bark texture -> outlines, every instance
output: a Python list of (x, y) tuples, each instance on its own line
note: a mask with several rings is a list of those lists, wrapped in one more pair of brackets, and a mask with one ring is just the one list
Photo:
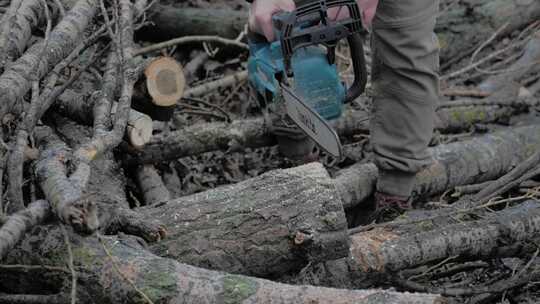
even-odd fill
[[(229, 123), (208, 123), (189, 126), (180, 130), (163, 135), (154, 136), (142, 150), (131, 150), (127, 160), (129, 164), (154, 163), (166, 160), (170, 160), (211, 151), (220, 150), (237, 149), (242, 147), (255, 148), (273, 145), (277, 143), (274, 137), (265, 123), (263, 118), (256, 118), (252, 119), (238, 120)], [(492, 123), (506, 119), (523, 110), (518, 107), (494, 106), (485, 106), (463, 107), (444, 108), (437, 112), (436, 127), (441, 132), (461, 131), (466, 130), (478, 123)], [(347, 110), (335, 124), (335, 129), (340, 136), (349, 136), (359, 133), (369, 132), (369, 114), (363, 111)]]
[(215, 123), (201, 124), (189, 126), (177, 131), (166, 134), (154, 136), (148, 144), (140, 151), (130, 151), (132, 156), (128, 157), (129, 164), (140, 163), (151, 163), (165, 160), (169, 160), (216, 150), (225, 150), (237, 147), (258, 147), (271, 145), (275, 143), (275, 139), (270, 135), (264, 123), (264, 119), (249, 119), (234, 121), (231, 123)]
[[(123, 232), (139, 236), (149, 242), (155, 241), (164, 237), (165, 232), (163, 226), (156, 220), (144, 217), (129, 208), (125, 193), (126, 181), (122, 171), (111, 152), (104, 153), (94, 159), (90, 164), (88, 180), (84, 188), (78, 188), (81, 184), (77, 179), (71, 167), (65, 165), (73, 162), (73, 156), (67, 146), (76, 147), (81, 145), (88, 141), (90, 134), (89, 130), (64, 118), (58, 117), (58, 130), (66, 139), (65, 144), (47, 130), (37, 129), (36, 134), (41, 144), (46, 143), (46, 148), (36, 166), (36, 172), (44, 193), (53, 207), (59, 204), (67, 204), (79, 208), (72, 213), (82, 217), (69, 217), (73, 220), (82, 219), (88, 220), (93, 229), (81, 229), (86, 232), (92, 232), (98, 229), (103, 233), (110, 233)], [(66, 211), (71, 211), (72, 206)], [(71, 202), (67, 199), (76, 200)], [(68, 212), (68, 216), (72, 214)]]
[[(87, 126), (93, 125), (94, 119), (94, 110), (97, 100), (94, 95), (78, 93), (72, 90), (66, 90), (56, 101), (56, 109), (59, 113)], [(152, 125), (152, 119), (147, 115), (130, 108), (126, 131), (126, 137), (131, 145), (136, 149), (140, 149), (150, 141), (151, 135), (153, 130)], [(112, 107), (111, 114), (115, 114), (118, 103), (114, 103)]]
[(25, 52), (23, 56), (13, 63), (0, 77), (0, 118), (12, 110), (14, 106), (18, 104), (26, 93), (30, 90), (31, 84), (31, 80), (36, 77), (39, 79), (46, 75), (57, 64), (70, 54), (80, 41), (84, 32), (90, 24), (96, 12), (97, 6), (97, 0), (79, 0), (69, 12), (56, 27), (52, 30), (47, 46), (47, 50), (41, 57), (44, 41), (33, 45), (30, 49)]
[[(506, 0), (481, 0), (477, 1), (463, 1), (451, 6), (449, 10), (442, 13), (438, 19), (436, 30), (441, 46), (441, 60), (445, 62), (477, 48), (480, 44), (484, 42), (505, 23), (510, 23), (501, 34), (501, 36), (522, 28), (540, 17), (540, 3), (536, 1)], [(145, 28), (139, 32), (143, 38), (151, 40), (165, 40), (188, 35), (215, 35), (234, 39), (243, 30), (247, 20), (247, 12), (243, 11), (179, 8), (172, 6), (154, 5), (151, 10), (150, 20), (156, 24)]]
[[(417, 196), (435, 195), (457, 186), (473, 184), (495, 179), (503, 175), (540, 148), (540, 139), (537, 135), (540, 130), (540, 126), (533, 125), (524, 127), (509, 129), (482, 136), (466, 141), (437, 146), (431, 150), (435, 160), (434, 164), (419, 173), (414, 191)], [(345, 207), (348, 208), (360, 204), (373, 193), (378, 173), (374, 164), (358, 164), (342, 170), (335, 179)]]
[(412, 227), (390, 229), (386, 228), (377, 228), (373, 230), (352, 235), (351, 255), (363, 272), (373, 272), (396, 271), (421, 265), (453, 256), (458, 256), (474, 258), (496, 256), (497, 251), (501, 244), (510, 245), (533, 239), (540, 233), (540, 204), (535, 201), (529, 201), (518, 206), (505, 209), (486, 217), (482, 220), (457, 223), (439, 228), (436, 222), (423, 222)]
[(308, 165), (286, 170), (277, 170), (238, 184), (215, 189), (175, 200), (150, 208), (145, 208), (143, 212), (147, 217), (159, 219), (168, 228), (168, 238), (152, 247), (156, 254), (201, 267), (264, 277), (278, 277), (286, 273), (300, 269), (311, 261), (321, 261), (339, 258), (347, 255), (349, 246), (345, 216), (339, 196), (327, 172), (321, 164), (314, 163)]
[[(75, 265), (81, 272), (77, 291), (78, 303), (148, 303), (141, 294), (143, 293), (154, 303), (170, 304), (175, 303), (209, 304), (218, 303), (250, 303), (293, 304), (297, 303), (374, 304), (392, 303), (399, 304), (439, 304), (446, 303), (445, 299), (437, 295), (402, 293), (378, 290), (350, 290), (288, 285), (255, 278), (212, 271), (181, 264), (173, 260), (157, 256), (147, 251), (131, 237), (102, 237), (101, 243), (94, 237), (85, 238), (72, 234), (70, 239), (73, 249)], [(68, 257), (65, 244), (58, 240), (63, 238), (57, 227), (44, 227), (35, 231), (19, 248), (11, 253), (9, 262), (33, 265), (63, 266)], [(31, 284), (35, 285), (43, 284), (35, 274), (30, 278), (19, 274), (18, 285)], [(0, 285), (14, 286), (13, 276), (8, 272), (0, 280)], [(61, 280), (59, 276), (64, 277), (66, 273), (60, 272), (55, 275), (49, 273), (48, 284)]]
[(69, 175), (66, 164), (70, 158), (69, 149), (66, 144), (57, 137), (49, 127), (42, 127), (35, 130), (37, 140), (42, 151), (35, 167), (36, 173), (42, 189), (51, 206), (54, 213), (62, 222), (75, 227), (79, 232), (89, 233), (95, 231), (99, 226), (97, 211), (97, 207), (94, 201), (82, 197), (83, 191), (87, 184), (88, 180), (86, 177), (81, 181), (80, 175), (76, 174)]
[(171, 200), (171, 196), (169, 190), (165, 186), (163, 180), (153, 165), (144, 165), (137, 168), (136, 179), (138, 183), (142, 193), (145, 205), (153, 205), (159, 203), (166, 203)]
[(47, 201), (40, 200), (29, 205), (28, 208), (10, 216), (6, 223), (1, 226), (0, 231), (0, 261), (4, 259), (11, 249), (13, 249), (18, 242), (22, 239), (27, 230), (31, 229), (34, 226), (39, 224), (47, 217), (51, 214), (49, 205)]
[(156, 4), (150, 8), (148, 13), (149, 19), (153, 24), (146, 27), (139, 31), (141, 38), (151, 41), (166, 40), (183, 36), (194, 35), (214, 35), (229, 38), (236, 38), (239, 34), (243, 30), (247, 20), (247, 11), (237, 11), (226, 9), (180, 8), (166, 5)]

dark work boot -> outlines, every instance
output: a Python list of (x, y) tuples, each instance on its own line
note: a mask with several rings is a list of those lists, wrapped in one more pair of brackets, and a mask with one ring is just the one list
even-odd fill
[(371, 217), (373, 222), (379, 223), (391, 221), (407, 211), (412, 210), (412, 202), (410, 198), (403, 197), (391, 195), (379, 192), (375, 192), (375, 210)]

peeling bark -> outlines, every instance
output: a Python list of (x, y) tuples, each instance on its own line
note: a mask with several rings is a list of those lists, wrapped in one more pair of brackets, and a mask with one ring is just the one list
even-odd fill
[(383, 227), (376, 228), (351, 235), (352, 242), (351, 253), (347, 258), (310, 265), (299, 275), (287, 280), (296, 284), (310, 284), (333, 287), (338, 286), (350, 289), (367, 288), (375, 280), (386, 281), (387, 274), (424, 265), (429, 265), (450, 257), (459, 262), (470, 260), (511, 257), (528, 255), (535, 251), (540, 227), (540, 204), (534, 200), (494, 213), (489, 213), (477, 221), (463, 214), (450, 217), (432, 217), (437, 211), (414, 210), (408, 213)]
[(398, 227), (392, 229), (378, 228), (352, 235), (351, 256), (356, 260), (362, 272), (375, 272), (396, 271), (421, 265), (453, 256), (458, 256), (472, 258), (496, 256), (497, 251), (501, 244), (510, 245), (533, 239), (540, 233), (540, 204), (535, 201), (530, 201), (514, 207), (508, 208), (490, 215), (485, 216), (483, 220), (456, 223), (438, 228), (437, 222), (422, 222), (407, 229)]

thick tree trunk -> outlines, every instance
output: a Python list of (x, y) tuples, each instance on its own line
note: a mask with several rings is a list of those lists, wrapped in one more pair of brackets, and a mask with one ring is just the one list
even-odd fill
[[(142, 150), (131, 151), (127, 158), (128, 164), (154, 163), (203, 153), (216, 150), (238, 149), (242, 147), (255, 148), (273, 145), (277, 143), (274, 137), (266, 126), (263, 118), (255, 118), (253, 119), (237, 120), (230, 123), (208, 123), (189, 126), (180, 130), (163, 135), (154, 136)], [(522, 111), (519, 107), (493, 106), (461, 106), (441, 109), (437, 112), (436, 129), (442, 132), (466, 130), (478, 123), (492, 123), (507, 119), (512, 115)], [(345, 136), (369, 132), (369, 126), (368, 113), (362, 111), (348, 110), (343, 115), (335, 124), (335, 128), (338, 134)]]
[(50, 35), (46, 52), (42, 53), (44, 41), (34, 45), (20, 58), (11, 65), (0, 77), (0, 117), (11, 111), (16, 104), (20, 102), (26, 93), (30, 90), (32, 79), (40, 79), (48, 73), (53, 67), (70, 54), (72, 50), (76, 47), (84, 32), (90, 24), (97, 10), (97, 0), (79, 0), (77, 3), (63, 19), (53, 30)]
[(153, 24), (147, 26), (138, 32), (142, 39), (150, 41), (157, 41), (166, 40), (183, 36), (194, 35), (215, 35), (227, 38), (236, 38), (244, 28), (247, 20), (247, 11), (236, 11), (229, 9), (220, 9), (180, 8), (173, 6), (155, 4), (150, 9), (148, 13), (149, 19)]
[(151, 248), (155, 253), (197, 266), (237, 273), (267, 277), (278, 277), (289, 272), (300, 269), (309, 262), (336, 259), (347, 255), (349, 247), (345, 216), (339, 196), (327, 172), (321, 164), (315, 163), (287, 170), (277, 170), (238, 184), (219, 188), (175, 200), (156, 206), (142, 209), (146, 217), (158, 219), (167, 227), (168, 237)]
[[(336, 205), (343, 203), (344, 207), (355, 207), (372, 194), (377, 177), (377, 170), (374, 164), (357, 165), (344, 170), (333, 180), (328, 177), (326, 172), (319, 163), (283, 171), (279, 170), (238, 184), (201, 193), (143, 210), (146, 216), (159, 218), (169, 230), (170, 238), (152, 248), (155, 252), (172, 257), (180, 261), (200, 266), (239, 273), (263, 276), (271, 276), (284, 274), (303, 265), (308, 261), (334, 258), (340, 254), (339, 246), (344, 246), (345, 242), (340, 232), (344, 224), (341, 209)], [(539, 126), (530, 126), (503, 131), (462, 142), (439, 146), (432, 150), (437, 163), (419, 174), (416, 189), (417, 195), (431, 195), (443, 192), (452, 187), (495, 179), (505, 173), (540, 147)], [(317, 243), (334, 242), (334, 251), (325, 250), (329, 255), (320, 257)], [(297, 240), (307, 239), (314, 242), (312, 247), (299, 254)], [(327, 234), (320, 237), (312, 235), (318, 229)], [(302, 222), (297, 217), (299, 210), (304, 210)], [(258, 245), (246, 248), (251, 242)], [(255, 228), (264, 233), (253, 233)], [(286, 199), (285, 204), (276, 198)], [(200, 241), (211, 238), (212, 242)], [(321, 191), (315, 196), (314, 191)]]
[[(83, 238), (72, 233), (70, 239), (76, 269), (81, 271), (78, 277), (79, 282), (77, 292), (78, 303), (148, 303), (148, 299), (155, 303), (167, 304), (178, 303), (206, 304), (223, 303), (247, 303), (293, 304), (298, 303), (371, 304), (396, 303), (439, 304), (447, 302), (441, 297), (434, 295), (405, 293), (377, 290), (350, 290), (288, 285), (255, 278), (212, 271), (181, 264), (173, 260), (154, 255), (144, 249), (133, 238), (102, 237), (101, 243), (94, 237)], [(33, 235), (25, 240), (19, 248), (13, 251), (7, 262), (11, 263), (35, 265), (37, 269), (31, 270), (29, 275), (21, 274), (16, 268), (4, 270), (0, 279), (0, 292), (4, 288), (10, 291), (23, 293), (26, 286), (35, 290), (47, 285), (50, 291), (65, 278), (67, 272), (63, 268), (68, 257), (65, 243), (61, 241), (63, 237), (61, 230), (55, 227), (45, 227), (35, 230)], [(56, 270), (39, 270), (40, 265), (57, 266)]]
[(362, 288), (367, 277), (371, 277), (373, 273), (394, 272), (405, 269), (412, 268), (442, 260), (452, 256), (459, 260), (471, 260), (510, 256), (514, 256), (529, 253), (535, 250), (534, 246), (529, 246), (526, 242), (536, 240), (540, 232), (540, 204), (535, 201), (528, 201), (520, 205), (502, 210), (476, 221), (465, 221), (461, 218), (457, 219), (448, 219), (451, 223), (442, 223), (438, 220), (432, 220), (420, 221), (416, 223), (387, 228), (382, 227), (352, 235), (351, 255), (347, 258), (323, 263), (309, 267), (294, 281), (298, 283), (328, 286), (345, 286), (349, 288)]
[(455, 256), (474, 258), (496, 256), (501, 243), (507, 246), (536, 238), (540, 232), (540, 204), (535, 201), (530, 201), (514, 207), (508, 208), (490, 215), (485, 216), (482, 220), (466, 222), (459, 220), (454, 224), (439, 226), (440, 222), (432, 221), (425, 221), (417, 224), (394, 228), (376, 228), (370, 231), (362, 232), (352, 235), (351, 255), (357, 262), (358, 266), (362, 272), (375, 272), (396, 271), (417, 266)]
[[(470, 140), (437, 146), (431, 150), (436, 162), (432, 165), (419, 173), (414, 191), (416, 195), (423, 196), (435, 195), (457, 186), (478, 183), (495, 179), (503, 175), (540, 148), (539, 125), (509, 129), (482, 136)], [(335, 179), (345, 207), (347, 208), (355, 206), (361, 203), (373, 193), (378, 174), (374, 164), (357, 164), (341, 171)]]
[(350, 289), (366, 288), (376, 279), (385, 280), (386, 275), (378, 276), (384, 272), (392, 273), (402, 270), (432, 264), (450, 257), (457, 262), (472, 260), (521, 256), (535, 252), (540, 228), (540, 204), (536, 201), (529, 201), (494, 213), (489, 213), (478, 220), (471, 220), (471, 218), (457, 215), (453, 217), (437, 218), (430, 216), (438, 211), (429, 212), (419, 210), (408, 213), (398, 220), (386, 224), (394, 226), (381, 227), (351, 235), (352, 242), (350, 257), (311, 265), (300, 274), (288, 280), (297, 284), (313, 284), (319, 286), (337, 286)]

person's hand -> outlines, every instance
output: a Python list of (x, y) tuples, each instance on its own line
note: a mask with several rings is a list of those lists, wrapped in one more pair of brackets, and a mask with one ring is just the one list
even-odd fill
[[(283, 11), (293, 11), (295, 8), (295, 4), (293, 0), (254, 0), (251, 6), (249, 17), (249, 28), (253, 31), (264, 35), (268, 41), (275, 41), (275, 34), (273, 30), (272, 20), (272, 16), (277, 13)], [(374, 17), (379, 0), (356, 0), (362, 13), (363, 17), (364, 26), (369, 27)], [(343, 7), (339, 8), (334, 7), (329, 10), (329, 17), (333, 20), (340, 20), (348, 17), (349, 13), (347, 9)]]
[(272, 17), (275, 14), (279, 12), (285, 11), (289, 12), (295, 10), (295, 4), (293, 0), (256, 0), (252, 3), (249, 15), (249, 19), (248, 23), (251, 30), (260, 34), (264, 35), (268, 41), (274, 41), (276, 37), (273, 30)]

